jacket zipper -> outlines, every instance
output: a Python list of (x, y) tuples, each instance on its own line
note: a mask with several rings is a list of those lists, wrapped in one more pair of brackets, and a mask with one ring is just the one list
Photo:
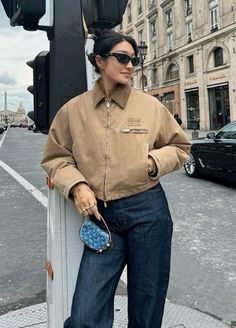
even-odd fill
[(107, 132), (106, 137), (107, 135), (106, 141), (105, 158), (105, 168), (104, 185), (104, 207), (107, 207), (106, 196), (106, 183), (107, 177), (108, 159), (108, 153), (109, 137), (109, 133), (108, 129), (110, 128), (111, 114), (110, 115), (111, 100), (107, 98), (105, 98), (105, 106), (107, 110)]

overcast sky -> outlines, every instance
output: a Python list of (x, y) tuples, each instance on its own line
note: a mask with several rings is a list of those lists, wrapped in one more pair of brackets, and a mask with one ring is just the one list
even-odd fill
[[(45, 32), (37, 31), (33, 32), (25, 31), (21, 26), (11, 27), (10, 22), (5, 12), (1, 2), (0, 5), (0, 110), (4, 110), (4, 92), (7, 91), (8, 97), (7, 106), (9, 110), (16, 111), (21, 101), (27, 112), (33, 109), (33, 96), (27, 91), (27, 87), (33, 83), (33, 71), (30, 67), (26, 65), (26, 62), (34, 59), (39, 52), (49, 49), (49, 43)], [(40, 24), (45, 25), (49, 25), (49, 15), (47, 15), (41, 19)]]

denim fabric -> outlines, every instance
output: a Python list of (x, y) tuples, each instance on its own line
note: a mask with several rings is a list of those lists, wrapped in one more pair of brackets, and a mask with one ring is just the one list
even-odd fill
[[(76, 287), (73, 299), (71, 315), (64, 323), (64, 328), (112, 328), (114, 315), (113, 310), (115, 293), (123, 268), (127, 263), (128, 281), (128, 328), (160, 328), (161, 326), (169, 278), (172, 230), (172, 221), (164, 191), (159, 183), (152, 189), (136, 195), (108, 202), (108, 207), (104, 208), (103, 202), (98, 201), (98, 207), (112, 232), (113, 247), (98, 255), (85, 246), (81, 263)], [(99, 224), (95, 218), (91, 219)]]

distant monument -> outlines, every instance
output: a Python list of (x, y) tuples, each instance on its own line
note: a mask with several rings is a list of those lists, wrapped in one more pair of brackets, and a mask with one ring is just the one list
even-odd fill
[(17, 110), (18, 111), (14, 111), (8, 110), (7, 105), (7, 93), (5, 90), (4, 97), (4, 110), (0, 110), (0, 122), (13, 123), (11, 122), (18, 123), (22, 123), (27, 122), (27, 116), (23, 105), (21, 101), (20, 104)]

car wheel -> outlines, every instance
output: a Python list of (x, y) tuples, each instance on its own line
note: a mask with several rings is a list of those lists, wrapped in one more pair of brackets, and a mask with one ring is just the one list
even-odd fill
[(199, 175), (199, 171), (197, 165), (195, 157), (193, 154), (194, 153), (190, 153), (189, 157), (186, 163), (185, 163), (184, 167), (186, 174), (190, 177), (197, 177)]

